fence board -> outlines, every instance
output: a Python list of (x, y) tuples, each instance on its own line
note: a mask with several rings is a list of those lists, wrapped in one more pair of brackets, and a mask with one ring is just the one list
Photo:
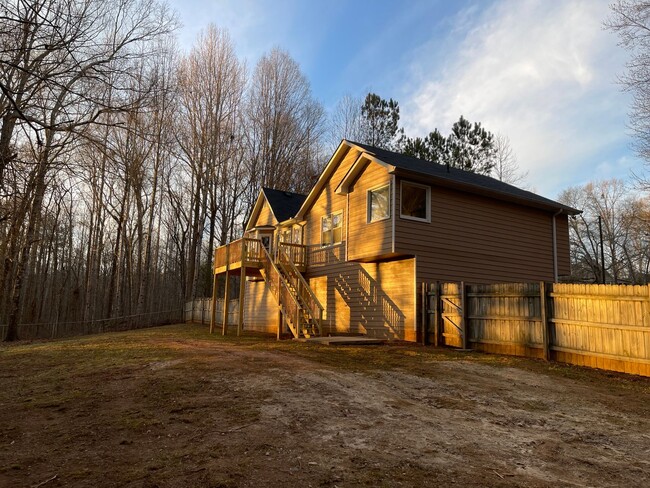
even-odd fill
[[(185, 307), (185, 321), (188, 322), (210, 325), (211, 313), (211, 298), (202, 298), (186, 302)], [(238, 303), (239, 299), (230, 299), (228, 309), (228, 326), (238, 325), (239, 310)], [(216, 314), (217, 322), (221, 323), (223, 315), (224, 298), (216, 299)]]
[[(575, 364), (650, 376), (650, 286), (633, 285), (547, 284), (546, 317), (543, 317), (539, 283), (506, 283), (502, 284), (466, 285), (465, 317), (470, 348), (491, 352), (544, 358), (545, 333), (548, 341), (549, 356), (554, 359)], [(462, 291), (459, 283), (440, 283), (441, 307), (443, 317), (441, 331), (444, 345), (461, 347), (462, 342), (459, 331), (452, 323), (461, 324), (459, 308)], [(435, 296), (431, 293), (427, 306), (430, 314), (436, 309)]]

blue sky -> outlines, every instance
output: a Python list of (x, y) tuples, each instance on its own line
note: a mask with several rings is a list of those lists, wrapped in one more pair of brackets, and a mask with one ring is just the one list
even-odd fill
[(626, 124), (630, 98), (617, 83), (617, 76), (623, 73), (627, 53), (617, 45), (616, 35), (603, 29), (602, 22), (609, 15), (608, 0), (502, 0), (484, 1), (414, 0), (408, 1), (332, 0), (174, 0), (170, 2), (184, 25), (179, 34), (181, 49), (189, 49), (197, 34), (209, 23), (228, 29), (240, 54), (252, 69), (261, 55), (276, 45), (288, 51), (299, 63), (311, 84), (314, 95), (329, 110), (345, 93), (361, 97), (369, 91), (400, 101), (401, 122), (409, 136), (424, 135), (437, 127), (444, 135), (461, 114), (472, 121), (480, 121), (488, 130), (508, 136), (521, 168), (529, 172), (527, 183), (534, 190), (553, 199), (565, 188), (597, 179), (617, 178), (629, 179), (631, 171), (640, 173), (644, 167), (630, 148), (631, 140)]

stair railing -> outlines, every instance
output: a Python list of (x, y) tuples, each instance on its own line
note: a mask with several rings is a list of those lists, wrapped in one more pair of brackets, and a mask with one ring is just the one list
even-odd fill
[(298, 338), (302, 329), (300, 313), (301, 306), (297, 296), (295, 296), (290, 287), (273, 261), (265, 247), (261, 245), (262, 268), (265, 279), (274, 295), (278, 298), (279, 304), (283, 315), (293, 333), (294, 337)]
[(321, 332), (322, 320), (324, 309), (311, 288), (293, 262), (290, 255), (281, 244), (278, 248), (278, 261), (286, 275), (289, 283), (294, 289), (296, 294), (303, 309), (309, 314), (310, 318), (317, 328), (319, 335)]

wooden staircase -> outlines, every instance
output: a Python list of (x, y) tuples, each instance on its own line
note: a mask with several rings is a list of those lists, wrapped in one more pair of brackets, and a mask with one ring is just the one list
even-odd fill
[(295, 338), (307, 338), (320, 336), (323, 313), (323, 308), (313, 292), (291, 258), (291, 254), (281, 243), (276, 251), (274, 260), (265, 248), (261, 245), (261, 265), (260, 272), (271, 291), (278, 300), (281, 316), (282, 325), (288, 327)]

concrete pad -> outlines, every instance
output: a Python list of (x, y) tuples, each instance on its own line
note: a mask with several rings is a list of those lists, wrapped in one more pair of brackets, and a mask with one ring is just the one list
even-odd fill
[(375, 345), (384, 344), (387, 340), (381, 339), (356, 336), (330, 336), (328, 337), (316, 337), (293, 339), (296, 341), (322, 344), (327, 345)]

